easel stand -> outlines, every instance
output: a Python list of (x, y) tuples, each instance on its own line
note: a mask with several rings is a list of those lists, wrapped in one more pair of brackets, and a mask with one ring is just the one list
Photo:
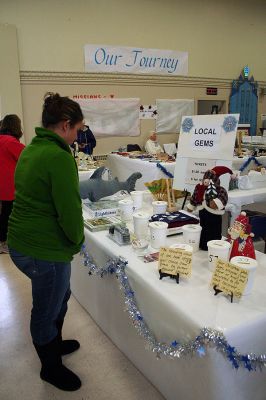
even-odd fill
[(168, 212), (172, 212), (177, 211), (177, 209), (175, 201), (174, 189), (172, 187), (173, 179), (166, 179), (167, 198), (167, 204), (168, 202), (167, 210)]
[(161, 269), (159, 270), (160, 278), (158, 279), (162, 280), (165, 277), (170, 277), (171, 279), (175, 279), (177, 284), (179, 284), (179, 276), (180, 276), (178, 272), (176, 275), (174, 275), (162, 272), (161, 273)]
[(185, 195), (184, 200), (182, 205), (182, 209), (184, 209), (185, 203), (186, 203), (189, 192), (185, 189)]
[[(215, 291), (214, 296), (217, 296), (218, 294), (224, 292), (216, 287), (218, 286), (216, 285), (213, 286), (214, 293)], [(230, 295), (229, 294), (230, 298), (230, 302), (233, 303), (233, 299), (234, 295), (232, 291)]]

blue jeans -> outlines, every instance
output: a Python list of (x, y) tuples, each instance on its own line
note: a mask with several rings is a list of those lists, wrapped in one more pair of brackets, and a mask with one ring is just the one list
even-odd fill
[(71, 264), (63, 262), (53, 262), (36, 259), (32, 257), (23, 255), (11, 248), (9, 248), (10, 257), (14, 263), (27, 277), (31, 279), (32, 287), (33, 308), (32, 306), (30, 328), (33, 342), (39, 345), (43, 345), (52, 341), (57, 335), (58, 331), (56, 325), (58, 321), (63, 321), (67, 310), (67, 302), (71, 296), (70, 286)]

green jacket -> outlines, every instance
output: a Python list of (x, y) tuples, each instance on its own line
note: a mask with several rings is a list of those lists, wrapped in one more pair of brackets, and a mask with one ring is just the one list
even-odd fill
[(20, 157), (15, 171), (15, 199), (12, 213), (9, 219), (8, 238), (8, 246), (23, 254), (42, 260), (67, 262), (72, 260), (73, 256), (79, 251), (84, 240), (84, 235), (81, 200), (80, 198), (77, 167), (68, 145), (62, 138), (53, 132), (43, 128), (36, 128), (36, 134), (31, 143), (25, 148)]

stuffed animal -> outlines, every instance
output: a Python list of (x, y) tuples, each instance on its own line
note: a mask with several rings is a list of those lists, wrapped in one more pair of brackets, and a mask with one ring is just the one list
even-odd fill
[(232, 226), (228, 230), (228, 236), (227, 240), (231, 243), (230, 259), (236, 256), (243, 256), (251, 258), (256, 259), (254, 247), (252, 237), (253, 239), (254, 235), (251, 231), (251, 226), (249, 223), (249, 218), (247, 217), (245, 212), (241, 212), (239, 216), (235, 220)]
[(197, 184), (191, 197), (190, 202), (186, 208), (191, 212), (197, 210), (199, 211), (200, 224), (202, 228), (199, 248), (203, 250), (207, 250), (207, 241), (221, 239), (222, 225), (222, 216), (225, 211), (225, 207), (228, 201), (228, 195), (226, 189), (220, 185), (220, 181), (219, 177), (223, 174), (229, 173), (232, 177), (233, 174), (232, 170), (223, 166), (217, 166), (205, 172), (201, 183)]
[(82, 199), (87, 199), (87, 198), (93, 202), (95, 202), (103, 198), (114, 194), (121, 190), (125, 190), (129, 192), (135, 190), (136, 181), (142, 177), (142, 174), (138, 172), (132, 174), (127, 180), (123, 182), (119, 182), (117, 178), (107, 181), (103, 180), (102, 176), (105, 171), (105, 166), (97, 169), (91, 177), (91, 178), (85, 181), (82, 181), (79, 183), (80, 195)]

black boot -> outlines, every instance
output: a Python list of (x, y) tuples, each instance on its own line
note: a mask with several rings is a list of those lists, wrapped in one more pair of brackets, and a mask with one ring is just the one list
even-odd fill
[(58, 334), (57, 336), (59, 343), (60, 351), (61, 355), (66, 355), (71, 353), (79, 349), (80, 347), (80, 343), (76, 340), (62, 340), (62, 330), (63, 322), (62, 320), (58, 320), (56, 323), (56, 326), (58, 330)]
[(78, 390), (81, 386), (81, 382), (78, 376), (71, 371), (62, 364), (58, 338), (57, 337), (45, 345), (41, 346), (34, 343), (35, 348), (40, 359), (42, 366), (40, 374), (41, 379), (48, 382), (58, 388), (65, 391), (73, 391)]

